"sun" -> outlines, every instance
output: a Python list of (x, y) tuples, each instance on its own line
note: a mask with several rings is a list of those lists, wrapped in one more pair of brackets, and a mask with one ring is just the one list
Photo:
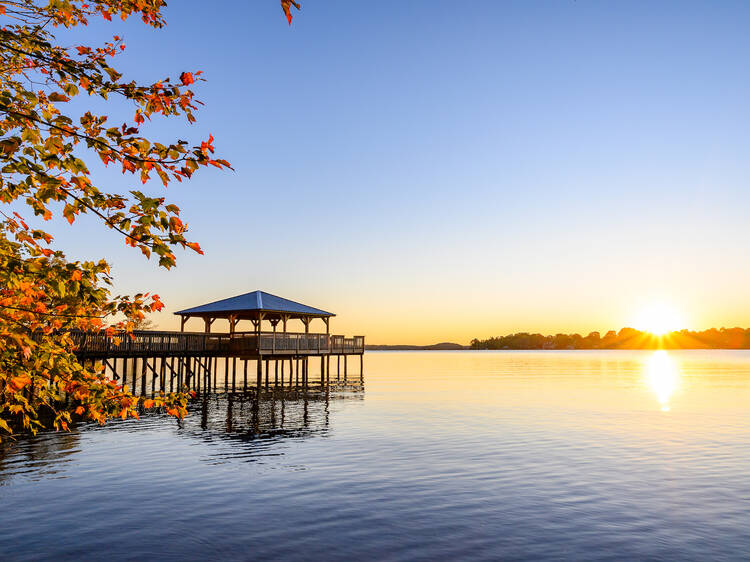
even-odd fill
[(659, 336), (684, 328), (684, 318), (677, 310), (665, 303), (654, 303), (643, 309), (636, 318), (634, 327), (640, 330)]

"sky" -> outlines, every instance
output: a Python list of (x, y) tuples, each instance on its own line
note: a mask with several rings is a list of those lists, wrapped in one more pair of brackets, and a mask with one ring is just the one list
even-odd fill
[[(156, 32), (137, 21), (97, 24), (67, 34), (70, 44), (94, 44), (119, 33), (128, 45), (116, 65), (127, 77), (147, 82), (200, 69), (207, 81), (197, 85), (196, 96), (204, 103), (196, 124), (155, 118), (142, 132), (158, 141), (182, 138), (198, 143), (213, 133), (217, 155), (230, 161), (235, 171), (202, 170), (189, 182), (170, 186), (165, 196), (178, 205), (206, 256), (178, 251), (178, 267), (166, 272), (91, 219), (55, 225), (56, 240), (73, 257), (110, 259), (118, 293), (156, 291), (168, 306), (153, 319), (161, 329), (180, 329), (173, 311), (259, 289), (337, 313), (332, 332), (367, 336), (367, 343), (460, 342), (521, 331), (546, 333), (604, 331), (634, 324), (654, 302), (680, 316), (680, 328), (750, 326), (748, 186), (750, 142), (749, 3), (541, 1), (476, 2), (403, 0), (305, 2), (289, 27), (276, 0), (213, 3), (173, 0), (166, 10), (167, 27)], [(144, 188), (114, 170), (93, 166), (95, 176), (111, 191)], [(151, 194), (165, 194), (159, 182), (144, 187)]]

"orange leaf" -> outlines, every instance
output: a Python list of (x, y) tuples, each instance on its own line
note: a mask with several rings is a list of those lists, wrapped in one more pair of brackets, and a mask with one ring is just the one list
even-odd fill
[(180, 79), (183, 85), (189, 85), (193, 83), (194, 83), (194, 78), (192, 73), (188, 72), (184, 72), (180, 75)]
[(288, 22), (291, 26), (292, 19), (292, 15), (290, 10), (292, 4), (298, 11), (300, 8), (300, 4), (294, 0), (281, 0), (281, 5), (284, 12)]
[(26, 386), (31, 383), (31, 379), (26, 375), (22, 375), (20, 376), (11, 378), (10, 383), (11, 387), (12, 387), (16, 390), (21, 390)]
[(125, 408), (123, 408), (120, 413), (120, 415), (121, 419), (125, 420), (127, 417), (127, 409)]
[(186, 245), (198, 253), (202, 255), (204, 255), (204, 253), (201, 248), (199, 244), (195, 242), (190, 242), (186, 244)]
[(144, 408), (152, 408), (155, 404), (154, 400), (150, 399), (146, 399), (148, 400), (144, 400), (143, 405)]
[(71, 278), (74, 281), (80, 281), (82, 278), (82, 274), (80, 270), (77, 270), (73, 272)]
[(82, 406), (78, 406), (75, 411), (76, 414), (80, 415), (84, 413), (85, 412), (85, 408)]

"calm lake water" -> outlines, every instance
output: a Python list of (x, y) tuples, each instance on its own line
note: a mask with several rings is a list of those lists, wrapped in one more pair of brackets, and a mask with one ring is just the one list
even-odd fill
[(248, 401), (212, 397), (205, 406), (197, 403), (183, 425), (157, 415), (96, 427), (86, 426), (68, 434), (48, 434), (0, 448), (0, 560), (53, 559), (410, 559), (747, 559), (750, 555), (750, 352), (739, 351), (630, 352), (369, 352), (365, 358), (364, 383), (266, 402), (256, 411)]

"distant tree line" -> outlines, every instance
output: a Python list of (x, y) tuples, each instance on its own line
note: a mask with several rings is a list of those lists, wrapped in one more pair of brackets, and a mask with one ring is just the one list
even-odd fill
[(750, 329), (736, 328), (714, 328), (703, 331), (681, 330), (658, 336), (650, 333), (627, 327), (617, 332), (613, 330), (609, 331), (603, 336), (598, 332), (592, 332), (585, 336), (577, 333), (549, 335), (523, 332), (481, 340), (477, 339), (472, 340), (470, 346), (473, 349), (500, 350), (504, 349), (515, 350), (547, 349), (554, 350), (599, 349), (750, 349)]

